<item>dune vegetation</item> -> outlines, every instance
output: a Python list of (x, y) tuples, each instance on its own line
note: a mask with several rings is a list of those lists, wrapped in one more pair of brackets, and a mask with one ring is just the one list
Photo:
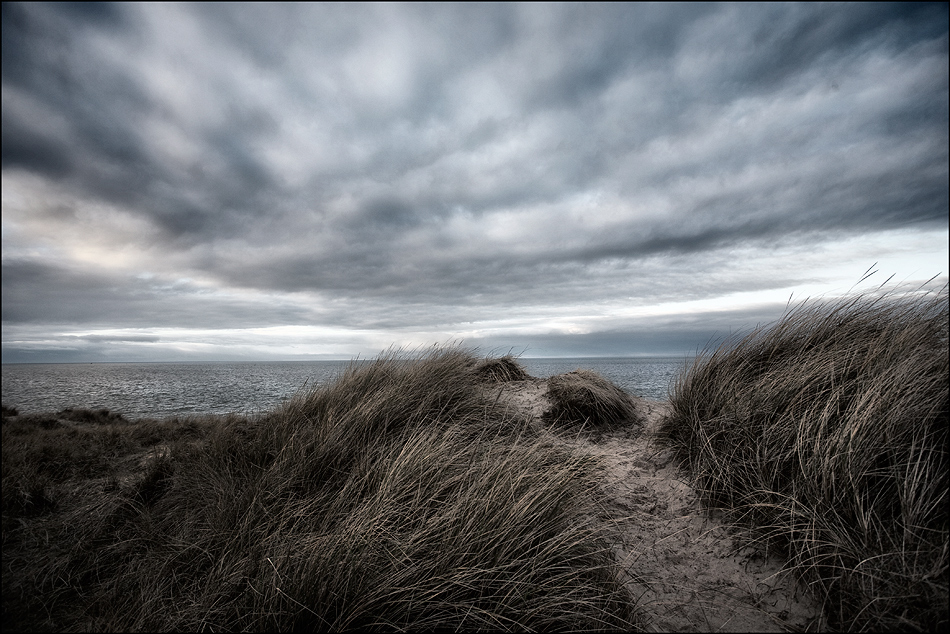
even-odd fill
[[(740, 622), (771, 627), (856, 630), (940, 630), (948, 627), (948, 308), (946, 288), (935, 294), (871, 294), (794, 306), (780, 321), (706, 350), (681, 375), (646, 430), (645, 405), (594, 372), (579, 370), (542, 380), (530, 377), (512, 356), (483, 358), (460, 347), (443, 347), (412, 355), (391, 350), (371, 362), (353, 362), (334, 381), (301, 391), (280, 408), (257, 414), (130, 421), (108, 410), (71, 409), (44, 416), (3, 408), (3, 628), (11, 631), (322, 630), (645, 630), (661, 608), (666, 624), (710, 631)], [(683, 554), (668, 549), (671, 501), (651, 498), (644, 482), (666, 467), (645, 457), (674, 454), (696, 490), (682, 485), (681, 515), (717, 510), (757, 551), (779, 556), (817, 601), (818, 617), (785, 624), (781, 606), (759, 610), (759, 621), (672, 617), (685, 606), (656, 599), (665, 585), (689, 584), (692, 574), (661, 577)], [(630, 443), (651, 443), (624, 457), (625, 481), (604, 485)], [(637, 569), (638, 547), (659, 555), (648, 579)], [(536, 394), (543, 409), (520, 408), (511, 394)], [(733, 594), (755, 612), (762, 597), (753, 592)], [(729, 581), (732, 591), (743, 587), (744, 577)], [(653, 604), (639, 594), (652, 585)]]
[(699, 355), (673, 387), (669, 414), (659, 430), (665, 444), (675, 448), (707, 505), (725, 510), (736, 523), (754, 528), (755, 539), (786, 554), (789, 564), (821, 601), (833, 628), (848, 630), (946, 630), (948, 622), (948, 307), (946, 287), (938, 294), (865, 294), (830, 303), (810, 302), (791, 309), (779, 322), (728, 341)]
[(548, 396), (553, 405), (545, 414), (545, 418), (556, 425), (568, 428), (581, 429), (586, 428), (595, 432), (623, 427), (633, 427), (642, 426), (642, 418), (631, 396), (599, 374), (590, 370), (578, 370), (553, 376), (547, 380)]
[[(3, 430), (4, 628), (52, 630), (356, 630), (483, 629), (528, 630), (639, 629), (641, 621), (607, 539), (610, 526), (597, 484), (597, 460), (557, 445), (543, 428), (499, 403), (487, 386), (524, 373), (511, 358), (481, 359), (457, 347), (413, 356), (387, 353), (370, 363), (352, 364), (335, 382), (300, 393), (280, 409), (259, 415), (132, 423), (104, 412), (76, 410), (41, 419), (5, 416)], [(143, 454), (138, 471), (122, 461)], [(70, 416), (92, 424), (73, 425)]]

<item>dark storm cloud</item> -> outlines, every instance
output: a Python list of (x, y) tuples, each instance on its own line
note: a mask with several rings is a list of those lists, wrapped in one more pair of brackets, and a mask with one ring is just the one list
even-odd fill
[(2, 118), (3, 141), (2, 152), (2, 162), (4, 166), (15, 166), (50, 177), (57, 180), (73, 172), (74, 168), (68, 149), (63, 143), (54, 138), (47, 137), (7, 115), (5, 109)]
[[(89, 10), (57, 5), (4, 5), (3, 29), (4, 52), (3, 169), (19, 168), (66, 181), (86, 195), (127, 206), (132, 212), (148, 216), (172, 238), (190, 237), (200, 239), (232, 233), (247, 215), (259, 215), (273, 186), (268, 173), (248, 146), (255, 137), (269, 132), (271, 116), (234, 100), (215, 123), (197, 130), (204, 154), (184, 165), (172, 164), (157, 157), (153, 143), (143, 132), (143, 123), (173, 116), (149, 95), (144, 81), (91, 43), (113, 35), (121, 45), (136, 47), (144, 35), (124, 19), (122, 5)], [(173, 126), (186, 122), (170, 121)]]
[[(78, 158), (134, 163), (128, 167), (140, 168), (144, 158), (127, 119), (147, 103), (132, 79), (116, 72), (112, 64), (99, 58), (83, 44), (84, 38), (101, 28), (111, 29), (119, 26), (118, 13), (112, 8), (82, 9), (65, 4), (44, 7), (5, 3), (3, 9), (3, 83), (26, 96), (25, 102), (4, 102), (3, 166), (33, 168), (60, 176), (64, 160), (71, 168), (66, 174), (71, 175), (80, 168)], [(40, 147), (24, 161), (21, 136), (39, 142)], [(12, 147), (8, 146), (7, 137), (8, 129), (13, 136)], [(83, 145), (73, 146), (77, 140)]]
[[(82, 323), (177, 326), (295, 324), (315, 319), (306, 302), (346, 301), (320, 311), (321, 323), (359, 327), (454, 323), (480, 311), (627, 297), (643, 300), (708, 297), (708, 287), (683, 281), (690, 266), (732, 262), (730, 254), (749, 247), (799, 249), (870, 232), (946, 228), (948, 200), (948, 12), (946, 4), (757, 5), (675, 4), (144, 5), (3, 4), (3, 174), (28, 203), (4, 203), (4, 240), (3, 323)], [(83, 232), (102, 268), (36, 255)], [(724, 293), (796, 282), (785, 271), (758, 278), (721, 276), (714, 288)], [(229, 291), (294, 294), (285, 303), (239, 298)], [(142, 257), (136, 264), (110, 264), (110, 250), (135, 248)], [(574, 340), (600, 349), (596, 333)]]
[[(31, 14), (31, 8), (21, 3), (7, 2), (2, 5), (2, 73), (4, 82), (20, 85), (34, 85), (40, 79), (33, 74), (39, 59), (45, 59), (46, 63), (65, 60), (60, 56), (59, 38), (65, 35), (64, 31), (50, 32)], [(118, 27), (122, 21), (117, 5), (107, 3), (85, 2), (76, 3), (64, 2), (57, 5), (56, 10), (62, 13), (64, 21), (74, 28), (82, 28), (87, 26), (111, 28)]]
[(828, 67), (832, 71), (841, 59), (868, 53), (870, 49), (896, 51), (904, 50), (924, 40), (939, 38), (947, 32), (947, 8), (937, 3), (855, 3), (848, 5), (813, 7), (785, 4), (768, 6), (755, 16), (740, 9), (736, 12), (741, 30), (748, 28), (737, 51), (729, 42), (721, 42), (723, 47), (738, 55), (734, 64), (723, 65), (711, 79), (718, 82), (732, 81), (747, 89), (773, 91), (793, 77), (814, 68)]
[(43, 263), (38, 261), (4, 259), (2, 270), (2, 319), (4, 323), (41, 324), (74, 324), (78, 326), (143, 327), (173, 324), (182, 327), (203, 327), (213, 322), (219, 327), (250, 327), (281, 323), (285, 324), (310, 323), (314, 316), (295, 307), (269, 305), (230, 297), (219, 297), (188, 281), (165, 282), (154, 279), (141, 279)]

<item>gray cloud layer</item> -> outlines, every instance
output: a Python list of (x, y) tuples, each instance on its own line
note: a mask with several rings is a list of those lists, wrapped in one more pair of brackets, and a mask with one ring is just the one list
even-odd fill
[[(642, 302), (708, 298), (712, 290), (679, 267), (715, 266), (746, 247), (799, 249), (853, 235), (901, 229), (944, 230), (948, 219), (948, 12), (946, 4), (770, 5), (199, 5), (3, 4), (2, 106), (4, 197), (3, 325), (31, 323), (186, 327), (321, 323), (350, 327), (448, 326), (503, 310), (630, 297)], [(795, 284), (790, 270), (716, 279), (719, 293)]]

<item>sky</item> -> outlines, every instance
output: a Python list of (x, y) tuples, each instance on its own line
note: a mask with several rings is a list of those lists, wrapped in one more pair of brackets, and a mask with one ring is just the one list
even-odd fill
[(948, 4), (244, 4), (87, 4), (2, 4), (2, 362), (214, 361), (349, 358), (450, 343), (528, 357), (690, 355), (722, 337), (779, 319), (789, 305), (881, 287), (941, 286), (948, 279)]

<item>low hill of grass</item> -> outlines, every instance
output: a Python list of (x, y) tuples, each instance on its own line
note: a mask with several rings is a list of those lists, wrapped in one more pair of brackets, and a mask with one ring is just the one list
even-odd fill
[(5, 416), (3, 430), (4, 629), (129, 631), (190, 630), (569, 630), (638, 629), (641, 621), (610, 548), (596, 459), (566, 450), (497, 400), (485, 386), (526, 375), (512, 359), (483, 360), (464, 350), (449, 347), (413, 357), (389, 353), (368, 364), (350, 366), (334, 383), (299, 394), (284, 407), (257, 417), (234, 416), (133, 424), (109, 413), (75, 410), (39, 420)]
[(805, 303), (791, 310), (782, 320), (702, 353), (678, 381), (671, 396), (671, 413), (660, 430), (666, 444), (675, 448), (708, 506), (727, 509), (734, 521), (755, 528), (757, 537), (787, 553), (789, 564), (823, 602), (832, 627), (848, 630), (947, 630), (948, 621), (948, 305), (946, 287), (939, 294), (856, 296), (833, 303)]

